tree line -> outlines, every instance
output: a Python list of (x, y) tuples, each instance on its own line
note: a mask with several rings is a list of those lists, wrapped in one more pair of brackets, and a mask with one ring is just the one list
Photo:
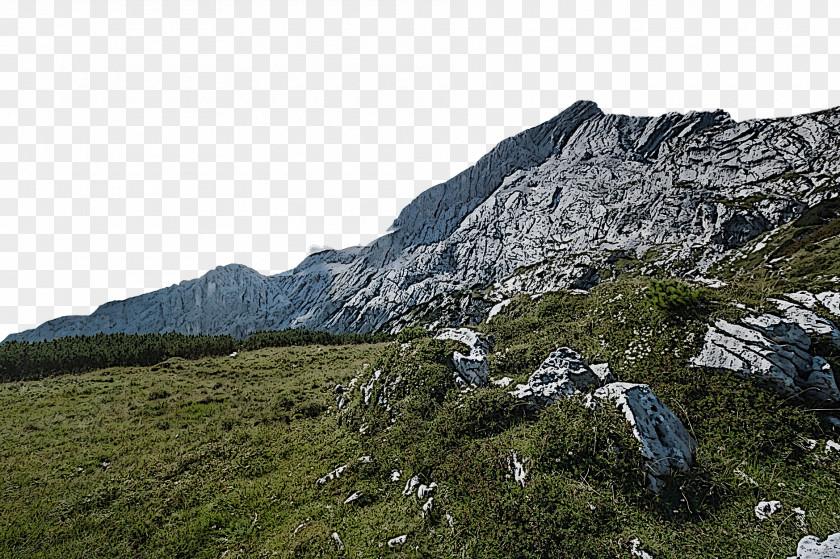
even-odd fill
[(227, 335), (213, 336), (180, 334), (172, 332), (160, 334), (98, 334), (91, 336), (69, 336), (48, 341), (32, 342), (12, 341), (0, 344), (0, 382), (37, 379), (60, 374), (76, 374), (102, 368), (118, 366), (149, 366), (173, 357), (192, 359), (213, 356), (227, 355), (236, 351), (253, 350), (268, 347), (280, 347), (306, 345), (345, 345), (386, 341), (391, 338), (383, 334), (336, 334), (298, 329), (289, 329), (280, 331), (258, 332), (243, 340)]

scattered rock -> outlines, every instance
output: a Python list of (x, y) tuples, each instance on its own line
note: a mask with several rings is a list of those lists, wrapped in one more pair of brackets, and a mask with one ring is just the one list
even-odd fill
[(781, 510), (782, 506), (781, 502), (777, 500), (773, 500), (769, 501), (762, 501), (757, 504), (754, 509), (754, 512), (757, 519), (762, 521), (767, 519)]
[(373, 393), (373, 389), (377, 380), (382, 376), (382, 370), (376, 370), (372, 375), (369, 381), (366, 385), (362, 387), (362, 391), (364, 398), (364, 402), (365, 406), (369, 406)]
[(401, 472), (395, 469), (391, 471), (390, 476), (390, 480), (393, 482), (399, 481), (401, 477)]
[(623, 414), (631, 426), (633, 434), (641, 444), (641, 452), (645, 459), (651, 489), (658, 493), (662, 487), (661, 478), (670, 474), (671, 470), (687, 471), (693, 463), (695, 452), (698, 446), (681, 421), (653, 393), (648, 385), (617, 382), (605, 385), (594, 392), (594, 399), (611, 401)]
[(388, 540), (387, 544), (389, 548), (395, 548), (402, 545), (406, 543), (407, 539), (407, 535), (402, 535)]
[(341, 539), (337, 533), (338, 532), (334, 532), (330, 535), (335, 542), (338, 548), (338, 551), (344, 551), (345, 547)]
[(799, 507), (795, 507), (793, 511), (795, 518), (796, 524), (800, 531), (807, 533), (806, 520), (806, 515), (805, 510)]
[(456, 369), (455, 380), (459, 385), (484, 386), (489, 382), (489, 367), (487, 359), (492, 344), (492, 340), (468, 328), (458, 328), (456, 329), (446, 329), (435, 336), (436, 340), (453, 340), (461, 342), (470, 347), (470, 355), (464, 355), (457, 351), (454, 352), (452, 358)]
[(345, 394), (347, 393), (348, 389), (339, 383), (335, 388), (336, 399), (337, 409), (340, 411), (346, 405)]
[(373, 457), (369, 455), (364, 455), (360, 457), (356, 460), (360, 463), (373, 463), (374, 461)]
[(420, 480), (419, 476), (415, 475), (408, 480), (402, 493), (402, 495), (407, 496), (414, 494), (417, 488), (420, 484)]
[(830, 454), (840, 452), (840, 444), (832, 440), (827, 440), (825, 448), (825, 453)]
[(353, 493), (344, 500), (343, 504), (347, 505), (361, 498), (362, 494), (362, 493), (358, 491), (354, 491)]
[(433, 495), (437, 487), (437, 483), (433, 482), (428, 485), (424, 484), (420, 484), (417, 489), (417, 496), (420, 500), (424, 499)]
[(799, 542), (797, 546), (797, 555), (788, 559), (837, 559), (840, 555), (840, 533), (836, 533), (828, 536), (822, 543), (817, 537), (811, 535), (803, 537)]
[[(527, 384), (519, 384), (510, 394), (519, 399), (525, 400), (535, 407), (544, 408), (562, 398), (583, 393), (591, 388), (595, 388), (604, 384), (604, 380), (589, 367), (578, 353), (568, 347), (561, 347), (550, 354), (537, 370), (529, 378)], [(607, 368), (605, 372), (603, 367), (599, 367), (600, 374), (606, 378), (612, 380), (612, 375)]]
[(722, 280), (710, 278), (704, 278), (696, 278), (693, 280), (713, 289), (719, 289), (727, 286), (728, 284)]
[(642, 559), (653, 559), (653, 557), (645, 551), (641, 549), (641, 541), (637, 538), (635, 538), (630, 541), (631, 545), (631, 553), (634, 557), (638, 557)]
[(527, 460), (519, 460), (515, 451), (511, 451), (511, 455), (508, 459), (508, 466), (514, 477), (514, 480), (523, 487), (525, 487), (525, 480), (528, 473), (524, 465)]
[(447, 513), (445, 515), (445, 519), (450, 527), (454, 529), (455, 520), (453, 516), (451, 514)]
[(230, 358), (234, 358), (237, 357), (238, 353), (238, 352), (235, 351), (230, 354), (229, 355)]
[(500, 379), (494, 380), (492, 382), (493, 385), (498, 386), (505, 388), (509, 386), (513, 381), (513, 379), (505, 376)]
[(335, 469), (327, 474), (323, 477), (318, 479), (317, 482), (320, 486), (330, 481), (339, 477), (347, 467), (345, 464), (345, 466), (341, 466)]
[(744, 325), (737, 325), (718, 319), (706, 333), (704, 346), (699, 355), (691, 360), (692, 366), (715, 370), (730, 370), (742, 378), (753, 378), (785, 396), (800, 395), (805, 398), (825, 402), (840, 402), (840, 394), (829, 364), (825, 359), (806, 353), (810, 346), (810, 339), (802, 328), (794, 322), (784, 320), (774, 315), (764, 315), (757, 317), (749, 317), (743, 320)]
[(814, 439), (805, 439), (804, 441), (804, 445), (803, 445), (805, 449), (811, 451), (815, 449), (818, 443), (818, 441)]
[(429, 497), (422, 507), (422, 511), (424, 515), (429, 513), (431, 510), (433, 501), (433, 497)]

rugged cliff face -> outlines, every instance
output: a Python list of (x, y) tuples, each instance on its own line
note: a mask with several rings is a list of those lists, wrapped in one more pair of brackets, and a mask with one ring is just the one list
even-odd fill
[(123, 301), (107, 303), (88, 317), (63, 317), (6, 339), (31, 341), (102, 332), (180, 332), (245, 336), (256, 331), (297, 327), (344, 332), (374, 330), (442, 297), (484, 286), (491, 302), (523, 290), (537, 293), (562, 287), (588, 287), (597, 281), (599, 271), (620, 256), (644, 259), (683, 275), (702, 273), (729, 251), (801, 215), (804, 210), (840, 193), (840, 109), (782, 119), (735, 122), (724, 112), (671, 113), (654, 118), (604, 114), (593, 102), (578, 102), (547, 122), (504, 141), (466, 171), (418, 196), (397, 218), (391, 232), (368, 246), (314, 254), (292, 271), (267, 277), (241, 265), (222, 266), (197, 279)]

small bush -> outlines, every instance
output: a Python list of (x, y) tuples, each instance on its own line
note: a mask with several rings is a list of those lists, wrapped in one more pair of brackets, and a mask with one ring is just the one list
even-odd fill
[(667, 280), (663, 281), (653, 280), (645, 294), (646, 301), (650, 307), (657, 311), (672, 312), (678, 313), (687, 311), (697, 307), (701, 301), (700, 292), (692, 290), (685, 284), (675, 280)]
[(406, 343), (416, 339), (429, 337), (432, 335), (427, 330), (419, 326), (411, 326), (404, 328), (398, 335), (396, 340), (400, 343)]

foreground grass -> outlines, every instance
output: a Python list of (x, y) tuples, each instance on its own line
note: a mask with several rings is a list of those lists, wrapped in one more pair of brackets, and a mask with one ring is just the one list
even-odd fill
[(245, 352), (235, 359), (211, 358), (195, 361), (174, 359), (150, 368), (110, 369), (84, 374), (0, 385), (0, 474), (3, 505), (0, 509), (0, 554), (6, 557), (182, 557), (269, 556), (276, 551), (287, 557), (287, 538), (303, 514), (318, 516), (318, 504), (307, 502), (307, 494), (324, 466), (357, 451), (356, 442), (339, 431), (335, 419), (323, 413), (332, 402), (334, 384), (347, 381), (382, 351), (382, 344), (341, 347), (298, 347)]

